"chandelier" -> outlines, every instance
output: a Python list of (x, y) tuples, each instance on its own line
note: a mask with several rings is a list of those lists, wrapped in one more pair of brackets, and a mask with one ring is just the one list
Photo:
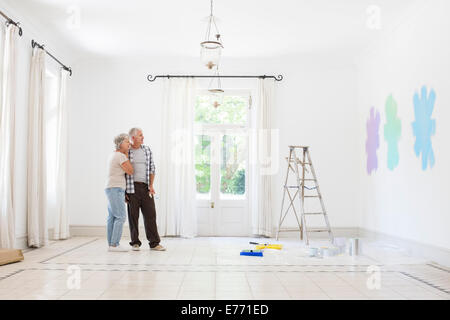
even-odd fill
[(210, 14), (208, 18), (207, 29), (206, 28), (205, 40), (200, 43), (201, 49), (201, 61), (208, 69), (212, 69), (218, 66), (221, 56), (221, 52), (223, 48), (221, 41), (221, 36), (217, 27), (216, 23), (216, 19), (213, 14), (213, 0), (211, 0)]

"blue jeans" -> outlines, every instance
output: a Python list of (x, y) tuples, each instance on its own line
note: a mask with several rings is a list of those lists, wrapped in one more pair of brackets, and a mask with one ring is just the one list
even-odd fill
[(107, 220), (107, 238), (109, 246), (118, 246), (121, 238), (123, 229), (123, 225), (126, 219), (125, 192), (122, 188), (115, 187), (113, 188), (106, 188), (105, 191), (108, 201), (108, 212), (109, 214)]

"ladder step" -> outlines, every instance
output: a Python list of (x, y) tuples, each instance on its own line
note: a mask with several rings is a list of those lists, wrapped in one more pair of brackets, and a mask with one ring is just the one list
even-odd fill
[(310, 228), (308, 229), (307, 227), (306, 232), (329, 232), (329, 229), (319, 228)]
[[(297, 161), (297, 163), (299, 163), (300, 165), (304, 164), (307, 165), (311, 165), (313, 164), (309, 162), (305, 162)], [(293, 159), (291, 159), (290, 163), (295, 163), (296, 161)]]
[[(289, 146), (290, 151), (289, 156), (285, 158), (287, 162), (287, 166), (286, 179), (283, 186), (284, 189), (280, 215), (280, 221), (278, 226), (277, 239), (278, 241), (278, 233), (281, 229), (282, 224), (286, 215), (292, 207), (299, 224), (300, 238), (302, 241), (304, 235), (307, 246), (309, 243), (309, 235), (312, 233), (327, 233), (331, 241), (334, 239), (325, 207), (324, 207), (322, 194), (320, 192), (318, 181), (310, 155), (309, 147), (303, 146)], [(293, 199), (297, 197), (298, 194), (303, 206), (305, 198), (318, 198), (322, 207), (309, 210), (322, 210), (322, 212), (304, 212), (304, 207), (302, 208), (301, 217), (302, 223), (299, 222)], [(314, 216), (324, 215), (325, 225), (308, 228), (306, 224), (307, 216)], [(286, 212), (284, 205), (286, 192), (288, 194), (291, 202)], [(294, 175), (296, 179), (295, 182), (289, 182), (290, 173)], [(306, 186), (306, 181), (310, 182), (309, 184), (314, 186)], [(298, 149), (299, 149), (303, 149), (299, 156)], [(294, 197), (292, 198), (290, 193), (295, 193)], [(314, 192), (310, 192), (313, 190), (317, 190)]]
[[(301, 188), (301, 186), (283, 186), (286, 188)], [(309, 187), (305, 186), (305, 189), (311, 188), (309, 189), (314, 188), (314, 189), (317, 188), (317, 186), (315, 187)]]

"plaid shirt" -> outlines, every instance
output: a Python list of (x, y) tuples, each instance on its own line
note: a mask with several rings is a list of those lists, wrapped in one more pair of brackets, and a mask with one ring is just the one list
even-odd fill
[[(149, 147), (145, 145), (141, 145), (141, 149), (144, 151), (146, 159), (146, 173), (147, 185), (149, 185), (150, 175), (151, 174), (155, 174), (155, 167), (153, 159), (152, 153)], [(126, 176), (126, 193), (131, 193), (129, 194), (135, 193), (134, 182), (134, 176), (132, 175), (125, 174)], [(129, 155), (129, 159), (132, 165), (133, 165), (134, 159), (133, 160), (133, 155), (130, 150), (128, 154)]]

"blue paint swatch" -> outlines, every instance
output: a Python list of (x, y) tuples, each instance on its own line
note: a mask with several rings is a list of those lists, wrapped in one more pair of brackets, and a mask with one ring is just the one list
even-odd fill
[(431, 118), (435, 104), (436, 98), (436, 93), (432, 88), (428, 95), (427, 87), (423, 86), (421, 90), (421, 96), (416, 92), (413, 99), (414, 105), (415, 121), (412, 123), (413, 133), (416, 138), (414, 146), (414, 150), (417, 157), (421, 155), (422, 163), (422, 170), (426, 170), (428, 166), (433, 167), (435, 163), (435, 158), (433, 150), (431, 137), (435, 135), (436, 131), (436, 120)]

